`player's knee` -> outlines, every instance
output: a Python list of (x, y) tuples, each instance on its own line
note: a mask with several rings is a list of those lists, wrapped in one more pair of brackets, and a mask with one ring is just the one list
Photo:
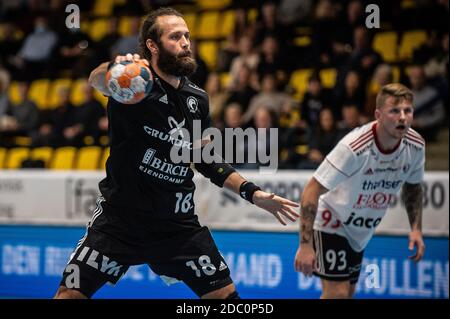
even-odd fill
[(231, 295), (236, 292), (235, 286), (232, 284), (230, 284), (224, 287), (208, 293), (204, 295), (201, 296), (202, 299), (228, 299), (230, 295)]
[(327, 282), (323, 287), (323, 292), (321, 298), (324, 299), (347, 299), (349, 298), (351, 294), (350, 285), (346, 282)]
[(76, 290), (67, 288), (68, 287), (60, 286), (57, 291), (54, 297), (54, 299), (87, 299), (87, 297), (80, 292)]
[(235, 291), (233, 292), (226, 297), (225, 299), (241, 299), (237, 291)]

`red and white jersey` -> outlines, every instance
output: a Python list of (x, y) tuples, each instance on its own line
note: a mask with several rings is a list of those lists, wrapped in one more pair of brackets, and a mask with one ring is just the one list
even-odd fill
[(424, 174), (425, 152), (425, 143), (422, 137), (412, 129), (409, 129), (397, 146), (392, 150), (388, 152), (383, 151), (375, 133), (377, 122), (371, 122), (348, 133), (328, 155), (313, 175), (316, 180), (330, 191), (319, 197), (318, 210), (313, 228), (329, 233), (336, 233), (347, 238), (352, 248), (356, 251), (362, 251), (366, 246), (389, 206), (396, 197), (404, 182), (415, 184), (421, 182)]

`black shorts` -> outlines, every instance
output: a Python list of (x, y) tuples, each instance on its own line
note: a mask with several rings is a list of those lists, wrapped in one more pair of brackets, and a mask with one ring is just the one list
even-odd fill
[(331, 234), (315, 230), (314, 231), (314, 239), (313, 241), (316, 254), (316, 271), (313, 271), (315, 275), (321, 278), (332, 281), (350, 281), (351, 284), (356, 284), (359, 278), (364, 251), (358, 252), (352, 249), (346, 238), (336, 234)]
[(224, 287), (232, 283), (229, 269), (223, 257), (220, 253), (207, 227), (203, 227), (198, 224), (191, 223), (198, 226), (182, 228), (178, 231), (173, 230), (163, 236), (159, 233), (152, 239), (146, 238), (145, 242), (139, 241), (131, 242), (129, 237), (123, 236), (122, 225), (118, 225), (111, 210), (116, 210), (100, 198), (97, 202), (97, 207), (91, 220), (88, 224), (85, 236), (80, 240), (66, 267), (60, 285), (79, 291), (89, 298), (106, 283), (115, 284), (126, 272), (131, 265), (148, 264), (152, 271), (158, 275), (167, 283), (174, 281), (183, 281), (199, 296)]

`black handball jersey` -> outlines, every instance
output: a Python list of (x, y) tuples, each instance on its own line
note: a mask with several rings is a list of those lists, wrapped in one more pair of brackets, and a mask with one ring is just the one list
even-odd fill
[(205, 91), (194, 84), (186, 77), (182, 77), (178, 89), (172, 86), (159, 77), (153, 72), (154, 80), (153, 87), (149, 95), (139, 103), (131, 105), (124, 105), (109, 97), (107, 108), (109, 123), (110, 155), (106, 163), (106, 178), (99, 183), (100, 192), (109, 204), (143, 211), (159, 219), (185, 219), (191, 217), (194, 213), (194, 205), (193, 201), (195, 186), (192, 180), (194, 174), (188, 161), (177, 163), (171, 155), (171, 151), (175, 146), (179, 152), (192, 152), (194, 148), (194, 139), (198, 134), (194, 136), (194, 127), (204, 129), (210, 126), (208, 97)]

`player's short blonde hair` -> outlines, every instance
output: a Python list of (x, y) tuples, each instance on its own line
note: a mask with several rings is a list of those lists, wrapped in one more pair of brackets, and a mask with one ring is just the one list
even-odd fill
[(402, 84), (398, 83), (392, 83), (383, 86), (377, 95), (376, 100), (376, 108), (378, 109), (385, 105), (386, 99), (391, 96), (396, 99), (396, 103), (401, 99), (405, 99), (409, 102), (413, 103), (413, 94), (411, 90)]

